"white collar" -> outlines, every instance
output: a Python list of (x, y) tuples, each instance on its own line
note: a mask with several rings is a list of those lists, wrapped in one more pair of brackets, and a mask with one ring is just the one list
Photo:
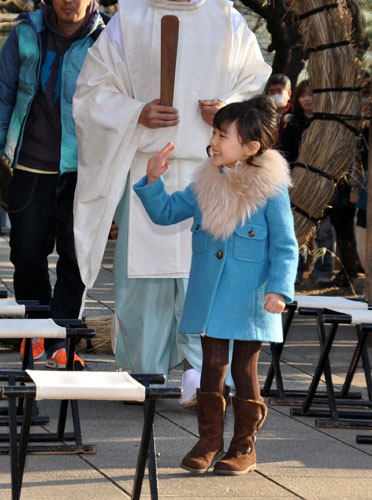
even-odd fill
[(277, 150), (268, 150), (254, 159), (255, 166), (238, 162), (234, 168), (223, 168), (223, 170), (216, 168), (211, 160), (206, 160), (205, 164), (197, 173), (194, 179), (193, 187), (202, 216), (203, 229), (216, 239), (221, 238), (225, 240), (230, 237), (239, 223), (243, 225), (258, 209), (266, 204), (269, 198), (273, 197), (280, 190), (282, 185), (291, 186), (291, 181), (287, 162)]
[(171, 10), (184, 10), (184, 11), (197, 9), (203, 6), (208, 0), (193, 0), (187, 1), (177, 2), (170, 0), (151, 0), (151, 6), (155, 8), (161, 8)]

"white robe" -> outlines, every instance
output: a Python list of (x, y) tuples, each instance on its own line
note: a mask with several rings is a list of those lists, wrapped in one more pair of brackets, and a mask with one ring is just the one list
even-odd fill
[[(75, 199), (74, 216), (75, 245), (82, 279), (88, 288), (92, 286), (97, 275), (115, 210), (124, 192), (128, 173), (132, 185), (144, 175), (148, 158), (170, 140), (178, 147), (170, 159), (172, 165), (164, 177), (169, 192), (185, 188), (204, 159), (212, 130), (201, 118), (198, 99), (219, 99), (225, 103), (240, 101), (261, 93), (271, 70), (263, 59), (255, 36), (249, 29), (245, 21), (228, 0), (198, 0), (194, 2), (175, 2), (168, 0), (120, 0), (120, 9), (88, 53), (77, 83), (73, 106), (79, 149), (78, 178)], [(129, 278), (165, 277), (170, 278), (187, 277), (191, 258), (190, 230), (187, 222), (167, 227), (156, 226), (151, 222), (134, 193), (131, 193), (130, 203), (127, 274)], [(173, 106), (179, 110), (180, 122), (176, 127), (149, 129), (137, 124), (143, 105), (160, 96), (160, 17), (175, 13), (180, 19), (180, 27)]]

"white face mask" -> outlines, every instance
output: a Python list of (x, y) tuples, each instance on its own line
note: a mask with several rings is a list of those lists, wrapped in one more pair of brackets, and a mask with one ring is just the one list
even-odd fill
[(274, 101), (278, 109), (284, 106), (284, 98), (282, 94), (274, 94), (270, 96)]

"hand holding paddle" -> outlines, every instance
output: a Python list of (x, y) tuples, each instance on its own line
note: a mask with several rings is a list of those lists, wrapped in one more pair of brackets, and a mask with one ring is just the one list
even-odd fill
[(168, 106), (161, 105), (159, 98), (148, 103), (144, 106), (138, 119), (138, 123), (148, 128), (158, 128), (165, 127), (174, 126), (178, 124), (179, 120), (178, 110), (172, 107)]
[(160, 98), (147, 103), (142, 110), (139, 118), (138, 123), (148, 128), (157, 128), (173, 126), (177, 125), (179, 121), (178, 110), (172, 107), (173, 99), (175, 77), (179, 27), (179, 17), (172, 15), (167, 15), (162, 17), (161, 22), (161, 75)]
[(221, 101), (217, 99), (213, 99), (209, 100), (198, 100), (201, 113), (203, 119), (208, 125), (213, 126), (213, 123), (214, 117), (217, 111), (225, 105)]

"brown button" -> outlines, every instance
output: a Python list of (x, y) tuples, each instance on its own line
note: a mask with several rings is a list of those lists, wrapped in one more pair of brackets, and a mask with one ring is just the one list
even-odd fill
[(223, 257), (223, 253), (221, 250), (217, 252), (217, 258), (220, 259)]
[(199, 230), (200, 226), (198, 223), (195, 227), (195, 230)]
[(250, 230), (248, 234), (249, 236), (250, 237), (256, 236), (255, 235), (255, 233), (252, 229), (251, 232)]

